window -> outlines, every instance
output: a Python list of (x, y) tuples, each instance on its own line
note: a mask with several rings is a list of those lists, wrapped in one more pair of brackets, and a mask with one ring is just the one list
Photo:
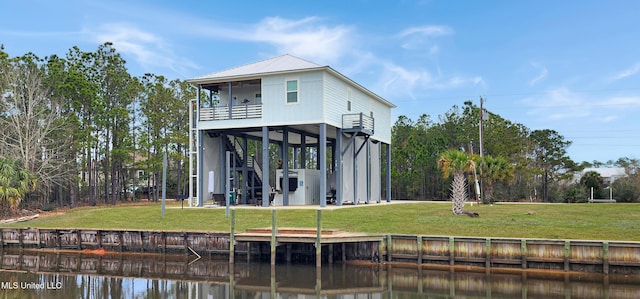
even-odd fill
[(347, 111), (350, 112), (351, 110), (351, 100), (352, 98), (351, 89), (347, 89)]
[(289, 103), (297, 103), (298, 101), (298, 81), (296, 80), (290, 80), (286, 81), (286, 89), (287, 97), (286, 102)]
[(351, 109), (351, 101), (347, 101), (347, 111), (349, 111), (350, 113)]
[(262, 104), (261, 97), (261, 93), (257, 93), (256, 95), (255, 93), (255, 103), (258, 104)]

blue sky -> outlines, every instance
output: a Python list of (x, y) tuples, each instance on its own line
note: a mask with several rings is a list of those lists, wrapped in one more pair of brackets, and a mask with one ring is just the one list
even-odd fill
[(288, 53), (333, 68), (397, 105), (392, 118), (403, 115), (415, 120), (422, 114), (429, 114), (434, 121), (454, 105), (462, 106), (467, 99), (478, 105), (480, 96), (486, 99), (484, 107), (511, 121), (523, 124), (531, 129), (554, 129), (574, 144), (567, 151), (575, 162), (616, 160), (621, 157), (640, 159), (640, 16), (640, 1), (572, 1), (464, 1), (460, 0), (384, 1), (119, 1), (56, 1), (0, 0), (0, 42), (11, 56), (33, 52), (42, 57), (54, 54), (63, 55), (74, 45), (85, 51), (95, 51), (100, 43), (110, 41), (125, 58), (131, 74), (138, 76), (148, 72), (171, 78), (186, 79)]

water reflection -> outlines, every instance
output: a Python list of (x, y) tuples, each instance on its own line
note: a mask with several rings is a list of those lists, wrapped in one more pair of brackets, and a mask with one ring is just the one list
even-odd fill
[(56, 253), (5, 251), (1, 252), (2, 268), (0, 272), (0, 297), (7, 298), (208, 298), (407, 298), (640, 298), (640, 276), (595, 275), (582, 273), (571, 275), (560, 272), (533, 272), (493, 273), (462, 271), (458, 269), (419, 269), (407, 267), (370, 265), (365, 266), (347, 265), (324, 265), (320, 270), (311, 265), (279, 265), (272, 267), (267, 263), (238, 263), (230, 266), (226, 260), (202, 259), (195, 261), (193, 257), (136, 254), (118, 255), (88, 255), (60, 252)]

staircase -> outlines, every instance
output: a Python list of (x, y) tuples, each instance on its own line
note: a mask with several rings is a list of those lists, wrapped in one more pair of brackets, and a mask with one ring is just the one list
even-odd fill
[(246, 161), (243, 160), (244, 154), (246, 150), (242, 145), (237, 139), (233, 137), (228, 135), (224, 140), (226, 148), (233, 152), (232, 158), (235, 166), (239, 166), (246, 165), (248, 172), (248, 177), (251, 178), (254, 174), (256, 179), (253, 185), (253, 191), (254, 197), (261, 197), (261, 191), (263, 179), (263, 172), (261, 168), (260, 163), (256, 163), (256, 158), (253, 156), (248, 156)]

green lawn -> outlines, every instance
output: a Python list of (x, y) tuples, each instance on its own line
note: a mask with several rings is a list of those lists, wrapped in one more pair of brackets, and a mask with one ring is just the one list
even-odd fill
[[(478, 212), (481, 217), (454, 216), (451, 212), (451, 203), (437, 203), (417, 202), (417, 203), (361, 205), (357, 207), (334, 209), (323, 209), (322, 214), (322, 227), (326, 229), (339, 229), (352, 232), (430, 235), (566, 239), (640, 241), (640, 204), (507, 204), (466, 206), (467, 210)], [(166, 207), (166, 216), (161, 217), (161, 204), (106, 206), (74, 209), (61, 214), (52, 215), (24, 222), (2, 225), (6, 227), (134, 229), (146, 230), (197, 231), (229, 232), (231, 219), (225, 217), (225, 208), (181, 208), (173, 202)], [(316, 228), (317, 209), (286, 209), (276, 209), (277, 227)], [(240, 232), (248, 228), (271, 227), (271, 208), (237, 208), (236, 213), (236, 231)], [(535, 211), (535, 215), (526, 215), (531, 211)]]

